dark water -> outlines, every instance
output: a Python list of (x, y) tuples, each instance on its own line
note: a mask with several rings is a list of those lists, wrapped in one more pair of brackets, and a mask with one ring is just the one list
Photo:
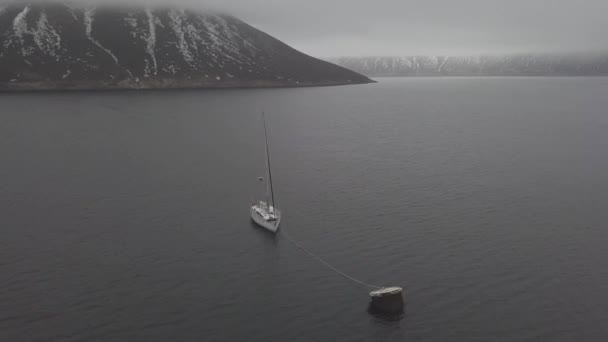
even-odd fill
[[(389, 79), (375, 85), (310, 89), (46, 94), (0, 95), (0, 341), (600, 341), (608, 338), (608, 78), (472, 79)], [(280, 235), (275, 238), (252, 226), (248, 216), (248, 202), (259, 190), (256, 177), (264, 172), (260, 110), (268, 112), (277, 193), (290, 235), (346, 272), (368, 282), (406, 286), (408, 305), (401, 320), (389, 321), (367, 314), (368, 291), (344, 280), (299, 252)]]

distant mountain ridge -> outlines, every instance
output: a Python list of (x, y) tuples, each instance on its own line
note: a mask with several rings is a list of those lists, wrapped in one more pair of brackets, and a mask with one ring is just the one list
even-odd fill
[(327, 60), (370, 77), (409, 76), (604, 76), (608, 75), (608, 53), (606, 54), (584, 55), (516, 55), (494, 56), (421, 56), (399, 57), (345, 57), (329, 59)]
[(366, 83), (373, 82), (366, 77), (346, 69), (306, 55), (230, 15), (167, 8), (87, 6), (60, 2), (21, 2), (0, 3), (0, 90), (87, 89), (121, 89), (198, 87), (203, 88), (308, 86)]

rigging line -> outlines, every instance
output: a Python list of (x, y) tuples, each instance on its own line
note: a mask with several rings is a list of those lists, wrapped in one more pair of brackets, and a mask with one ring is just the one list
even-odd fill
[(367, 287), (375, 289), (380, 289), (384, 288), (384, 287), (371, 284), (367, 283), (355, 278), (348, 275), (330, 264), (301, 245), (287, 234), (283, 228), (280, 233), (291, 243), (295, 246), (324, 265), (343, 277), (354, 282)]
[[(273, 187), (271, 169), (270, 156), (268, 144), (268, 139), (266, 122), (265, 117), (265, 112), (262, 113), (264, 127), (265, 143), (266, 148), (267, 164), (270, 188), (271, 196), (271, 200), (274, 210), (276, 210)], [(269, 206), (271, 205), (267, 203), (268, 207)]]

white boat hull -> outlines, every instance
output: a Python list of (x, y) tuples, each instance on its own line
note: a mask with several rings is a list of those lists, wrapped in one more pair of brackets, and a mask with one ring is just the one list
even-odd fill
[(263, 228), (273, 233), (277, 232), (279, 228), (281, 218), (281, 214), (278, 209), (274, 210), (274, 216), (275, 220), (267, 220), (268, 216), (265, 217), (263, 214), (267, 212), (259, 205), (252, 205), (250, 208), (250, 216), (254, 223)]

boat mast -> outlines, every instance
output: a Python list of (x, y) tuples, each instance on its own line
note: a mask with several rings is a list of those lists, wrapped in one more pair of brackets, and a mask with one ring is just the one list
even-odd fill
[[(263, 111), (262, 116), (263, 116), (264, 130), (265, 138), (266, 156), (267, 162), (268, 176), (268, 180), (270, 188), (271, 203), (272, 203), (273, 211), (276, 211), (273, 188), (271, 169), (270, 157), (268, 143), (267, 130), (265, 118), (265, 114)], [(270, 209), (270, 203), (266, 203), (269, 205), (269, 211)]]

